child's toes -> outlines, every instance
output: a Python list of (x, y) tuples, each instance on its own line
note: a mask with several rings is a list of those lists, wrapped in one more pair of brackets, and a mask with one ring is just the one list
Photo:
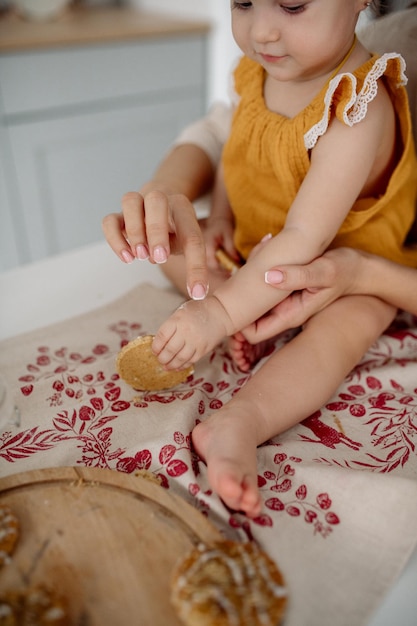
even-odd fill
[(243, 488), (241, 500), (241, 509), (250, 517), (255, 517), (261, 513), (262, 504), (260, 495), (258, 490), (257, 481), (252, 476), (246, 475), (242, 484)]

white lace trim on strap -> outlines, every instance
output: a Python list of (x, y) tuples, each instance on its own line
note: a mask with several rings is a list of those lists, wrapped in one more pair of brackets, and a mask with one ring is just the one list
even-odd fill
[(342, 73), (337, 75), (330, 81), (329, 86), (324, 99), (325, 107), (323, 117), (308, 131), (304, 134), (304, 144), (307, 150), (314, 148), (318, 139), (326, 132), (329, 122), (329, 112), (332, 102), (334, 94), (342, 80), (346, 78), (350, 80), (352, 84), (352, 95), (343, 112), (343, 119), (346, 125), (352, 126), (365, 118), (367, 111), (368, 105), (376, 96), (378, 88), (378, 79), (385, 74), (388, 63), (391, 59), (397, 58), (400, 60), (401, 72), (401, 82), (396, 86), (403, 86), (407, 84), (407, 78), (405, 75), (405, 60), (397, 53), (387, 53), (378, 58), (365, 78), (363, 86), (359, 94), (356, 93), (357, 81), (356, 77), (350, 73)]

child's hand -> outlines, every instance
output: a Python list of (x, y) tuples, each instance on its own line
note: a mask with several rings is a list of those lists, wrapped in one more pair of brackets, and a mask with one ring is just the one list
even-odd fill
[(216, 297), (209, 297), (202, 301), (188, 301), (179, 307), (167, 321), (162, 324), (153, 341), (152, 348), (161, 364), (165, 365), (167, 369), (182, 369), (196, 362), (216, 346), (228, 333), (227, 322), (228, 318), (224, 309)]
[(208, 217), (204, 231), (204, 238), (206, 247), (207, 263), (208, 267), (212, 269), (219, 269), (219, 264), (215, 255), (216, 251), (221, 248), (229, 255), (231, 259), (239, 263), (239, 256), (234, 246), (233, 239), (233, 234), (234, 228), (233, 223), (228, 217), (216, 217), (212, 218)]

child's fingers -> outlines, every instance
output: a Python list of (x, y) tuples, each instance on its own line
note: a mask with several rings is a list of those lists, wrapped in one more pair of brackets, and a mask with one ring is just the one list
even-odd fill
[(193, 365), (197, 361), (193, 356), (189, 357), (189, 354), (196, 354), (187, 351), (187, 353), (180, 352), (170, 361), (165, 364), (165, 368), (169, 370), (175, 370), (173, 371), (179, 370), (179, 371), (187, 368)]
[(193, 363), (196, 352), (195, 348), (190, 345), (186, 344), (185, 340), (174, 335), (169, 341), (164, 343), (163, 347), (160, 350), (157, 335), (154, 340), (155, 347), (154, 351), (157, 356), (160, 363), (167, 369), (171, 370), (184, 369)]
[(170, 319), (168, 319), (160, 328), (154, 337), (152, 344), (152, 350), (158, 359), (160, 354), (163, 350), (175, 331), (175, 327), (172, 325), (170, 330)]
[(223, 241), (222, 247), (227, 254), (232, 260), (235, 264), (240, 264), (240, 258), (238, 253), (234, 245), (233, 237), (225, 237)]
[(183, 334), (177, 332), (177, 327), (174, 320), (170, 318), (160, 327), (153, 340), (152, 345), (152, 349), (154, 353), (158, 358), (159, 362), (163, 365), (167, 365), (185, 346), (185, 339)]

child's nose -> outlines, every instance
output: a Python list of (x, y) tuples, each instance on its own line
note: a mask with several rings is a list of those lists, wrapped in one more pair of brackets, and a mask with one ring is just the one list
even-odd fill
[(277, 41), (280, 37), (280, 29), (276, 18), (276, 14), (272, 11), (264, 10), (260, 10), (255, 13), (252, 25), (252, 37), (254, 42), (262, 44), (273, 41)]

